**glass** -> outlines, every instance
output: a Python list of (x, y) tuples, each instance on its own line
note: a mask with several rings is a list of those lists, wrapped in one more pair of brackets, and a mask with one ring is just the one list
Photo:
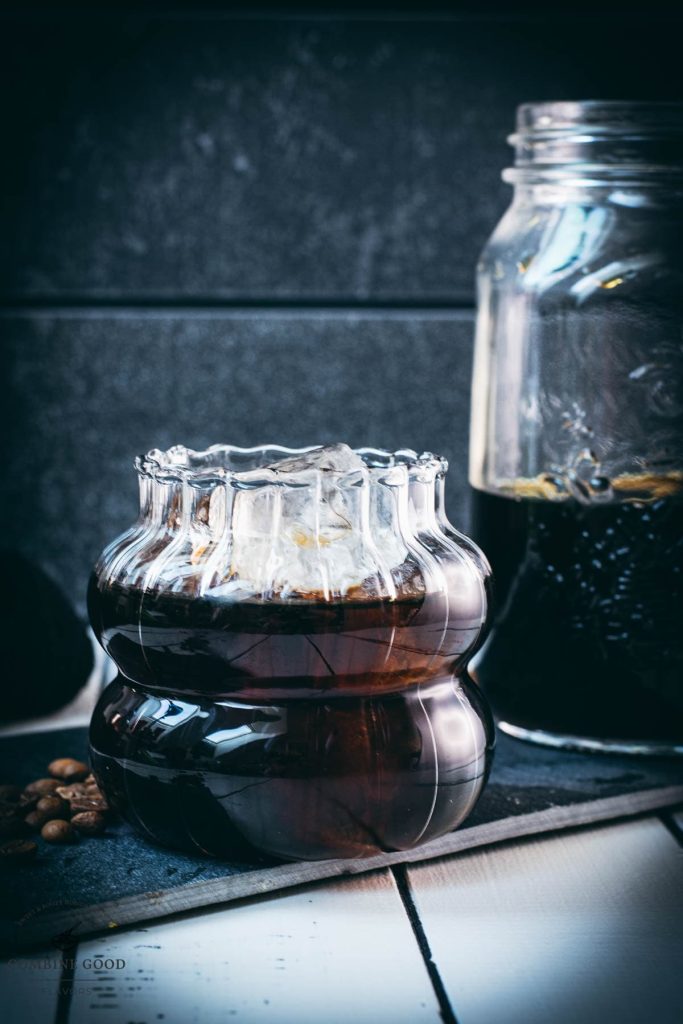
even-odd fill
[(93, 769), (110, 802), (143, 833), (160, 842), (217, 855), (253, 857), (255, 851), (289, 859), (368, 856), (383, 851), (409, 849), (455, 828), (471, 811), (484, 785), (491, 759), (492, 724), (483, 699), (467, 674), (467, 662), (482, 639), (487, 609), (485, 561), (474, 545), (449, 527), (435, 491), (447, 469), (443, 459), (408, 451), (393, 453), (337, 446), (320, 449), (214, 447), (200, 453), (179, 447), (138, 458), (141, 514), (137, 523), (103, 552), (91, 579), (88, 610), (97, 638), (120, 669), (93, 712), (90, 737)]
[(683, 105), (671, 103), (572, 102), (525, 105), (518, 109), (515, 166), (503, 175), (515, 187), (513, 201), (484, 250), (478, 270), (478, 317), (473, 381), (470, 462), (474, 535), (491, 559), (498, 593), (492, 632), (475, 669), (502, 729), (515, 736), (561, 746), (652, 753), (683, 753), (683, 651), (681, 622), (683, 559)]

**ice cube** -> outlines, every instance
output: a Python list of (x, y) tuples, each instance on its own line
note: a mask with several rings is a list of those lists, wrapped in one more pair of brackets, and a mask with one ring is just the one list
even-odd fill
[(375, 576), (385, 577), (406, 558), (405, 545), (393, 522), (374, 520), (371, 531), (362, 528), (358, 490), (349, 485), (354, 473), (366, 475), (365, 486), (369, 486), (364, 460), (345, 444), (334, 444), (284, 459), (240, 476), (240, 489), (236, 490), (232, 521), (232, 576), (257, 593), (275, 592), (282, 595), (342, 596), (350, 589)]
[[(365, 464), (362, 458), (347, 445), (343, 443), (336, 443), (330, 445), (320, 446), (309, 451), (272, 463), (265, 468), (284, 474), (303, 472), (307, 470), (320, 470), (341, 473), (350, 473), (357, 470), (362, 470)], [(257, 470), (253, 472), (255, 476), (261, 471)]]

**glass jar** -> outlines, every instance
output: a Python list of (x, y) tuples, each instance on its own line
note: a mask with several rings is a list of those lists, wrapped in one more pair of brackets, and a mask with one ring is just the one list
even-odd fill
[(513, 201), (484, 250), (478, 272), (478, 317), (473, 382), (470, 463), (474, 536), (490, 557), (496, 582), (496, 610), (491, 634), (475, 669), (502, 729), (517, 737), (568, 747), (656, 753), (683, 753), (683, 631), (681, 627), (683, 552), (683, 105), (671, 103), (564, 102), (526, 105), (518, 109), (515, 166), (503, 174), (514, 186)]
[(120, 670), (94, 709), (90, 735), (93, 770), (111, 803), (146, 835), (162, 843), (212, 854), (253, 859), (255, 851), (286, 859), (368, 856), (383, 851), (408, 849), (453, 829), (470, 813), (484, 785), (491, 758), (492, 725), (483, 700), (467, 674), (467, 662), (482, 639), (487, 607), (485, 578), (472, 545), (444, 532), (436, 511), (436, 482), (445, 472), (444, 460), (407, 451), (392, 453), (336, 445), (318, 449), (214, 447), (199, 453), (180, 446), (137, 459), (141, 509), (138, 523), (104, 551), (90, 580), (89, 611), (95, 634)]

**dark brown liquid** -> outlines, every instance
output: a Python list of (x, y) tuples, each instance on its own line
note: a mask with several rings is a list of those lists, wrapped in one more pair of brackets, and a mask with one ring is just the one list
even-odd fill
[(371, 695), (380, 691), (397, 690), (451, 669), (474, 644), (480, 631), (480, 608), (472, 608), (469, 618), (454, 620), (449, 614), (448, 598), (440, 593), (394, 601), (351, 599), (329, 603), (321, 601), (222, 601), (113, 586), (100, 588), (93, 577), (88, 598), (91, 623), (100, 641), (127, 679), (151, 689), (184, 694), (236, 695), (247, 700), (270, 700), (279, 697), (348, 692)]
[(94, 771), (113, 805), (144, 833), (162, 843), (219, 855), (253, 857), (253, 848), (284, 858), (351, 857), (407, 848), (450, 830), (470, 813), (482, 788), (489, 763), (490, 731), (476, 688), (466, 680), (445, 679), (421, 688), (374, 698), (301, 699), (263, 705), (187, 701), (157, 697), (128, 686), (120, 678), (106, 689), (91, 725), (91, 751)]
[(683, 744), (683, 634), (681, 612), (683, 592), (683, 505), (678, 478), (632, 478), (624, 478), (620, 496), (628, 500), (587, 506), (572, 499), (550, 501), (529, 493), (533, 481), (522, 482), (506, 496), (473, 491), (473, 534), (490, 558), (494, 574), (496, 599), (492, 633), (480, 656), (477, 675), (499, 719), (523, 728), (600, 739)]
[(90, 728), (93, 767), (110, 800), (145, 834), (170, 845), (235, 857), (256, 849), (278, 857), (311, 859), (335, 856), (363, 856), (386, 850), (405, 849), (452, 829), (470, 812), (482, 788), (490, 761), (491, 725), (478, 693), (459, 666), (479, 634), (479, 619), (451, 621), (444, 596), (415, 597), (393, 602), (370, 600), (276, 602), (224, 602), (100, 586), (93, 579), (88, 600), (95, 631), (122, 671), (101, 697)]

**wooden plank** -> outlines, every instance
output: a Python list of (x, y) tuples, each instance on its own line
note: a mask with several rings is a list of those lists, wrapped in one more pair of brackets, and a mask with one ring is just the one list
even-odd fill
[(673, 811), (669, 816), (672, 823), (680, 839), (683, 841), (683, 810), (679, 810), (677, 811)]
[(203, 907), (210, 907), (327, 878), (359, 874), (398, 864), (432, 859), (509, 839), (637, 814), (647, 811), (670, 806), (683, 801), (683, 786), (669, 786), (574, 804), (496, 820), (450, 833), (418, 849), (355, 860), (337, 860), (289, 863), (230, 876), (210, 879), (156, 892), (138, 894), (86, 907), (57, 909), (23, 923), (11, 938), (12, 950), (26, 950), (43, 944), (53, 936), (68, 930), (77, 939), (116, 927), (122, 927)]
[(676, 1024), (683, 1020), (683, 984), (681, 980), (681, 950), (683, 942), (683, 858), (676, 841), (659, 820), (651, 818), (507, 845), (409, 868), (410, 889), (435, 961), (460, 1024), (602, 1024), (606, 1022)]
[[(437, 1002), (391, 873), (386, 870), (356, 879), (308, 887), (269, 899), (257, 899), (230, 909), (205, 913), (84, 943), (80, 947), (69, 1024), (122, 1024), (129, 1021), (161, 1021), (165, 1024), (185, 1024), (197, 1020), (204, 1024), (222, 1024), (234, 1018), (249, 1024), (295, 1022), (299, 1024), (346, 1024), (350, 1021), (392, 1020), (392, 1024), (440, 1024)], [(95, 986), (92, 962), (97, 957), (125, 961), (125, 967), (101, 971)]]
[(72, 955), (53, 950), (38, 952), (29, 957), (17, 957), (7, 960), (0, 961), (0, 990), (2, 997), (0, 1013), (4, 1024), (25, 1024), (30, 1021), (48, 1024), (55, 1018), (62, 975), (62, 956)]

